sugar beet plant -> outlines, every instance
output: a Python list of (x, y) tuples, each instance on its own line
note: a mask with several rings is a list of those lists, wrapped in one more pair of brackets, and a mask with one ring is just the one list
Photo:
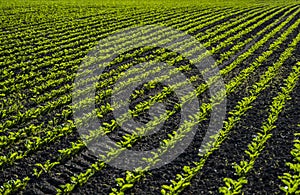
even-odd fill
[(226, 1), (145, 1), (135, 2), (103, 1), (25, 1), (13, 0), (8, 2), (1, 2), (0, 63), (0, 194), (182, 194), (299, 194), (300, 177), (299, 172), (299, 86), (300, 6), (298, 1), (258, 1), (242, 2), (234, 0)]

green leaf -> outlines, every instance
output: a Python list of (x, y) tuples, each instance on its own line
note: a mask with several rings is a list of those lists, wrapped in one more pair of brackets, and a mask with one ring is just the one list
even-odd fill
[(133, 187), (133, 184), (125, 184), (125, 186), (124, 184), (120, 190), (122, 192), (127, 191), (125, 190), (129, 189)]
[(172, 187), (168, 185), (162, 185), (162, 188), (170, 191), (172, 190)]

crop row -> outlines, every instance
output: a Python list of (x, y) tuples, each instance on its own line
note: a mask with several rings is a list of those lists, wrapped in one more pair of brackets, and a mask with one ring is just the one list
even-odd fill
[[(14, 88), (16, 89), (14, 90), (21, 90), (18, 88), (23, 88), (24, 87), (24, 88), (28, 86), (23, 84), (21, 84), (25, 86), (23, 86), (18, 85), (20, 84), (16, 84)], [(74, 58), (78, 57), (78, 53), (77, 55), (75, 55), (71, 58), (75, 57)], [(49, 83), (54, 84), (54, 83), (53, 83), (49, 81)], [(71, 66), (73, 64), (72, 62)], [(28, 83), (30, 83), (29, 81)], [(12, 88), (11, 90), (13, 90)], [(72, 56), (72, 55), (71, 54), (71, 56)], [(42, 67), (41, 66), (41, 68), (42, 68)], [(33, 75), (34, 75), (34, 74), (33, 73)], [(41, 77), (42, 77), (42, 76), (41, 75)], [(55, 83), (55, 84), (56, 84), (57, 83)], [(8, 89), (8, 88), (7, 87), (7, 89)]]
[[(261, 91), (265, 89), (268, 86), (266, 85), (276, 74), (276, 70), (281, 66), (282, 66), (285, 60), (292, 55), (292, 53), (295, 49), (295, 47), (299, 41), (299, 36), (294, 39), (294, 40), (281, 56), (277, 63), (273, 66), (269, 67), (268, 71), (261, 76), (261, 80), (257, 83), (253, 85), (251, 92), (252, 96), (243, 98), (237, 105), (234, 110), (228, 112), (231, 116), (224, 122), (224, 126), (213, 145), (211, 149), (204, 154), (202, 152), (206, 150), (205, 148), (200, 151), (202, 151), (199, 155), (201, 156), (201, 160), (194, 163), (198, 165), (192, 168), (187, 166), (183, 168), (184, 173), (177, 177), (176, 181), (172, 181), (172, 185), (164, 185), (163, 189), (166, 194), (168, 189), (168, 193), (173, 194), (179, 192), (183, 189), (190, 184), (190, 180), (201, 170), (207, 159), (213, 152), (219, 148), (221, 144), (226, 138), (229, 132), (240, 119), (243, 114), (249, 109), (251, 108), (249, 104), (253, 102), (257, 97)], [(249, 74), (245, 74), (249, 71), (253, 73), (253, 67), (259, 65), (266, 60), (273, 50), (279, 43), (284, 41), (279, 38), (270, 46), (270, 50), (266, 51), (247, 69), (248, 71), (244, 71), (241, 74), (242, 77), (248, 76)], [(298, 20), (295, 24), (290, 27), (287, 31), (285, 31), (286, 34), (280, 37), (284, 38), (294, 30), (298, 27), (300, 21)], [(235, 77), (232, 81), (227, 84), (226, 88), (227, 94), (234, 89), (234, 85), (236, 85)]]
[[(30, 82), (23, 82), (23, 84), (21, 85), (20, 86), (17, 82), (13, 88), (10, 88), (10, 90), (13, 90), (14, 88), (18, 91), (24, 87), (25, 88), (27, 87), (28, 83), (32, 83)], [(78, 54), (76, 55), (70, 55), (71, 59), (74, 58), (76, 58), (74, 59), (78, 58)], [(49, 85), (51, 86), (53, 84), (57, 84), (59, 83), (53, 82), (48, 81)], [(65, 64), (71, 66), (75, 64), (72, 63), (68, 63), (70, 64)], [(10, 105), (11, 107), (16, 108), (15, 106)], [(41, 79), (43, 78), (42, 75), (40, 77)], [(43, 68), (43, 66), (40, 66), (40, 68)], [(41, 80), (42, 81), (46, 82), (45, 81), (45, 80)], [(68, 67), (64, 67), (62, 68), (66, 68)], [(78, 60), (75, 61), (78, 62)], [(89, 46), (84, 46), (87, 47)], [(54, 63), (53, 60), (52, 62)], [(26, 83), (25, 85), (24, 84), (24, 83)], [(44, 89), (46, 88), (41, 88)], [(33, 73), (32, 75), (34, 75)], [(51, 76), (53, 76), (52, 74)], [(22, 86), (22, 85), (24, 85), (24, 86)], [(7, 89), (9, 89), (8, 87)], [(13, 102), (12, 100), (11, 102)], [(7, 103), (6, 101), (5, 103)], [(18, 110), (20, 110), (19, 108)]]
[(66, 88), (68, 87), (67, 85)]
[[(277, 127), (273, 124), (277, 121), (279, 115), (283, 109), (285, 104), (287, 100), (291, 99), (290, 95), (299, 79), (300, 73), (300, 68), (298, 64), (292, 68), (293, 70), (287, 79), (286, 77), (285, 82), (284, 80), (285, 86), (281, 90), (277, 96), (273, 98), (273, 102), (270, 106), (269, 114), (267, 120), (264, 122), (256, 136), (248, 146), (248, 149), (244, 152), (249, 156), (247, 156), (249, 160), (243, 160), (238, 163), (234, 163), (235, 174), (238, 176), (238, 179), (224, 178), (224, 180), (226, 187), (220, 187), (219, 191), (224, 194), (236, 194), (240, 193), (244, 183), (246, 185), (248, 181), (246, 177), (249, 172), (253, 167), (256, 160), (264, 148), (266, 142), (270, 139), (272, 135), (271, 130)], [(282, 57), (282, 60), (287, 60)]]
[[(233, 21), (218, 25), (220, 27), (217, 32), (226, 32), (203, 44), (208, 47), (227, 37), (229, 37), (224, 43), (212, 48), (212, 53), (216, 53), (222, 49), (228, 47), (234, 40), (238, 40), (283, 11), (286, 7), (278, 10), (273, 9), (259, 17), (254, 10), (248, 10), (251, 15), (242, 19), (240, 14), (246, 14), (245, 10), (226, 15), (223, 14), (217, 15), (213, 21), (209, 17), (200, 25), (196, 27), (198, 19), (194, 20), (192, 25), (182, 29), (190, 33), (228, 18)], [(18, 140), (25, 137), (29, 138), (24, 145), (27, 149), (25, 153), (13, 152), (1, 157), (1, 165), (7, 164), (11, 164), (46, 145), (52, 143), (61, 137), (65, 136), (74, 131), (75, 127), (72, 121), (68, 121), (64, 127), (47, 127), (46, 133), (40, 134), (46, 130), (39, 126), (31, 125), (15, 132), (10, 132), (9, 137), (1, 136), (2, 142), (1, 147), (6, 147), (15, 142), (20, 143)], [(51, 80), (47, 84), (34, 87), (33, 93), (39, 96), (33, 96), (37, 104), (47, 102), (43, 107), (33, 108), (30, 112), (18, 113), (13, 121), (7, 120), (2, 127), (2, 133), (21, 123), (27, 123), (28, 119), (33, 119), (42, 114), (50, 112), (63, 105), (67, 105), (70, 101), (70, 95), (64, 95), (73, 88), (69, 85), (62, 85), (61, 89), (53, 90), (50, 93), (38, 94), (46, 89), (72, 80), (74, 75), (55, 81), (56, 76), (56, 72), (45, 79), (40, 79), (44, 81)], [(247, 39), (222, 55), (221, 59), (216, 62), (212, 68), (217, 67), (249, 43), (262, 35), (269, 30), (274, 29), (247, 51), (241, 55), (232, 63), (224, 69), (221, 70), (221, 75), (225, 75), (229, 73), (238, 65), (249, 56), (253, 55), (253, 52), (265, 44), (272, 36), (276, 35), (279, 30), (284, 28), (290, 21), (298, 15), (299, 10), (290, 16), (278, 26), (276, 24), (295, 10), (290, 10), (265, 28), (261, 30), (251, 38)], [(153, 158), (147, 159), (150, 164), (155, 165), (163, 154), (169, 151), (170, 147), (175, 144), (194, 126), (205, 119), (207, 114), (211, 111), (214, 106), (224, 98), (224, 92), (212, 98), (213, 103), (209, 104), (203, 104), (201, 108), (203, 112), (192, 117), (191, 121), (185, 121), (184, 126), (176, 133), (169, 134), (170, 139), (163, 140), (161, 144), (162, 149), (154, 154)], [(88, 169), (78, 175), (71, 178), (72, 183), (65, 184), (58, 192), (71, 192), (77, 185), (81, 185), (87, 182), (89, 178), (97, 172), (105, 167), (104, 159), (111, 158), (115, 158), (123, 151), (125, 147), (129, 147), (140, 138), (140, 136), (127, 134), (123, 137), (123, 141), (118, 142), (121, 148), (117, 150), (111, 151), (102, 160), (95, 163)], [(292, 33), (299, 24), (299, 20), (290, 27), (271, 45), (268, 52), (263, 53), (261, 57), (247, 69), (243, 70), (239, 75), (226, 85), (226, 89), (228, 94), (233, 92), (243, 81), (283, 43), (288, 35)], [(81, 141), (72, 143), (72, 148), (59, 151), (60, 155), (54, 162), (47, 161), (45, 164), (40, 164), (41, 170), (34, 169), (34, 175), (38, 178), (44, 172), (49, 172), (52, 167), (59, 165), (61, 160), (76, 155), (79, 150), (86, 145)], [(137, 169), (137, 172), (126, 171), (126, 178), (117, 178), (120, 189), (111, 189), (115, 193), (121, 193), (133, 187), (135, 182), (144, 177), (149, 167)], [(170, 93), (171, 89), (180, 88), (187, 83), (179, 83), (171, 88), (165, 88), (162, 92), (155, 96), (151, 97), (151, 100), (146, 102), (140, 102), (132, 112), (133, 115), (137, 115), (145, 110), (148, 110), (156, 101), (161, 101)], [(174, 110), (167, 111), (167, 113), (159, 118), (155, 118), (144, 130), (139, 129), (139, 131), (144, 132), (150, 131), (155, 125), (173, 116), (176, 111), (193, 97), (192, 93), (182, 99), (182, 105), (177, 105)], [(86, 137), (93, 139), (100, 136), (103, 136), (114, 130), (116, 121), (112, 119), (111, 123), (104, 124), (103, 129), (93, 131)], [(155, 54), (162, 55), (161, 61), (165, 60), (172, 65), (183, 60), (183, 58), (179, 56), (172, 60), (169, 59), (175, 55), (171, 52), (167, 52), (163, 49), (158, 49)], [(12, 180), (4, 184), (2, 188), (3, 192), (7, 191), (9, 193), (12, 186), (17, 185), (16, 189), (25, 187), (29, 179), (25, 178), (23, 181), (19, 180)], [(131, 62), (119, 67), (117, 71), (113, 70), (104, 74), (103, 79), (108, 78), (112, 75), (117, 75), (119, 71), (126, 70), (133, 66), (136, 62)], [(215, 76), (209, 79), (208, 84), (199, 86), (195, 92), (198, 96), (216, 82), (220, 77)], [(100, 118), (114, 109), (116, 105), (105, 104), (95, 111)], [(122, 89), (122, 87), (114, 91), (110, 89), (103, 91), (96, 97), (97, 102), (101, 102), (115, 92)], [(151, 48), (138, 50), (140, 51), (115, 59), (120, 62), (124, 60), (132, 58), (151, 50)], [(116, 76), (100, 85), (96, 89), (104, 89), (116, 81), (120, 77)], [(151, 83), (145, 84), (145, 87), (152, 88), (155, 82), (163, 82), (167, 77), (160, 77)], [(174, 181), (176, 192), (181, 190), (189, 184), (188, 182), (179, 184)], [(29, 78), (34, 76), (34, 72), (26, 78), (20, 77), (20, 83), (28, 81), (26, 85), (30, 86)], [(209, 39), (210, 35), (205, 35), (201, 32), (196, 37), (200, 40), (204, 40)], [(62, 112), (66, 120), (71, 114), (71, 108)], [(199, 62), (210, 53), (206, 53), (198, 58), (191, 60), (193, 62)], [(121, 47), (127, 44), (126, 40), (121, 38), (117, 38)], [(181, 71), (189, 70), (189, 66), (181, 66), (175, 70)], [(178, 51), (183, 51), (193, 44), (187, 44), (178, 49)], [(6, 115), (10, 116), (14, 111), (2, 112), (3, 118)], [(195, 50), (189, 50), (188, 57), (200, 51)], [(288, 52), (284, 52), (288, 56), (295, 46), (291, 44)], [(147, 76), (147, 74), (142, 74), (133, 79), (138, 80)], [(60, 69), (55, 70), (63, 76), (67, 72)], [(159, 41), (164, 44), (163, 37), (152, 40), (154, 42)], [(121, 84), (124, 86), (132, 84), (133, 80), (127, 80), (129, 81)], [(62, 96), (53, 102), (48, 103), (47, 101), (58, 96)], [(151, 60), (154, 55), (150, 55), (151, 56), (138, 62)], [(229, 36), (244, 28), (248, 28), (233, 36)], [(133, 76), (139, 69), (130, 69)], [(192, 82), (200, 78), (196, 76), (189, 79)], [(136, 97), (143, 95), (144, 91), (138, 91)], [(66, 65), (66, 67), (78, 63), (79, 59), (74, 62)], [(170, 34), (169, 40), (179, 38)], [(87, 102), (83, 101), (77, 106), (84, 106)], [(117, 120), (125, 121), (129, 118), (124, 117)], [(207, 73), (211, 69), (206, 69), (200, 73)], [(157, 69), (150, 73), (154, 74), (161, 70)], [(176, 179), (187, 181), (182, 176)], [(23, 94), (21, 99), (25, 99), (27, 94)], [(135, 41), (143, 44), (140, 38)], [(187, 24), (182, 23), (178, 23), (180, 27)], [(189, 169), (185, 167), (184, 170), (194, 172)], [(168, 190), (174, 188), (163, 186)], [(235, 26), (231, 30), (227, 31), (231, 26)], [(281, 66), (286, 58), (282, 58)], [(28, 87), (20, 85), (20, 89)], [(236, 15), (239, 20), (233, 20)], [(177, 48), (177, 42), (172, 47)], [(77, 95), (84, 94), (85, 90)], [(267, 15), (271, 13), (269, 17), (263, 17)], [(169, 76), (176, 73), (176, 71), (173, 74), (171, 71)], [(206, 31), (211, 32), (213, 28)], [(46, 135), (44, 138), (39, 135)], [(251, 19), (247, 22), (247, 17)], [(13, 109), (21, 108), (17, 106)], [(17, 184), (10, 185), (12, 182)], [(153, 65), (154, 62), (148, 65)]]
[[(294, 147), (290, 152), (293, 157), (293, 162), (288, 162), (287, 161), (286, 166), (288, 166), (290, 170), (290, 173), (285, 173), (281, 176), (279, 176), (280, 179), (284, 185), (285, 186), (280, 186), (280, 189), (287, 194), (296, 194), (300, 193), (299, 189), (300, 177), (300, 143), (299, 138), (300, 134), (299, 133), (295, 133), (294, 136), (295, 138), (294, 143)], [(300, 65), (299, 61), (298, 63), (298, 67)], [(299, 124), (298, 127), (300, 126)]]
[[(237, 83), (241, 82), (239, 80), (235, 80), (236, 84)], [(128, 172), (126, 173), (133, 175), (134, 175), (134, 173)], [(128, 189), (128, 185), (125, 184), (123, 185), (126, 185), (126, 189)], [(140, 176), (137, 176), (137, 178), (140, 178)], [(232, 88), (230, 86), (227, 88)], [(124, 190), (124, 188), (119, 189), (122, 190), (120, 189)], [(116, 154), (119, 152), (115, 152)], [(153, 122), (154, 124), (156, 123), (154, 122)], [(154, 160), (153, 160), (154, 162), (156, 161)], [(132, 180), (130, 180), (131, 182), (132, 182)], [(294, 28), (296, 27), (295, 25)], [(293, 29), (292, 27), (291, 29)], [(161, 118), (160, 120), (162, 120)], [(244, 76), (244, 75), (243, 74), (243, 76)], [(176, 133), (176, 135), (177, 135), (177, 134)], [(134, 136), (134, 135), (133, 134), (133, 136)], [(134, 140), (134, 139), (133, 138), (133, 140)], [(164, 143), (165, 143), (165, 142), (164, 141)], [(145, 170), (144, 169), (144, 171), (145, 171)], [(131, 183), (131, 184), (132, 184), (132, 183)]]

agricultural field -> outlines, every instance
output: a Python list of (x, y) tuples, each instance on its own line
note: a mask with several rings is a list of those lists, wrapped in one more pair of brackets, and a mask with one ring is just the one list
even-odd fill
[(207, 0), (192, 1), (184, 0), (113, 1), (71, 0), (16, 0), (6, 1), (0, 0), (0, 163), (0, 194), (169, 194), (300, 194), (300, 1), (266, 0), (237, 1)]

